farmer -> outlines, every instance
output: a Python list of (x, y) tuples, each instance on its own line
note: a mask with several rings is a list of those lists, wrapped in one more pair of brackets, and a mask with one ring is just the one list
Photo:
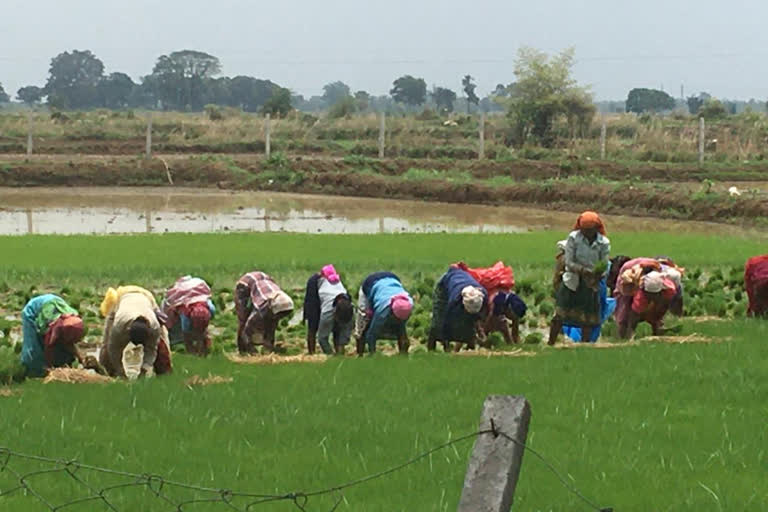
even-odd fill
[(450, 351), (451, 340), (459, 342), (456, 348), (460, 349), (462, 343), (466, 343), (469, 349), (474, 349), (477, 340), (484, 338), (483, 328), (482, 324), (487, 316), (488, 304), (488, 292), (469, 273), (459, 268), (450, 268), (436, 284), (433, 296), (433, 307), (431, 325), (427, 345), (430, 351), (435, 349), (437, 341), (442, 342), (445, 352)]
[(527, 307), (523, 300), (512, 291), (515, 285), (513, 269), (500, 261), (490, 267), (470, 268), (464, 262), (455, 263), (452, 267), (461, 269), (467, 272), (487, 291), (489, 307), (487, 309), (488, 313), (484, 321), (483, 330), (485, 335), (499, 331), (507, 344), (519, 343), (519, 321), (525, 314)]
[(520, 321), (525, 315), (527, 311), (527, 305), (517, 294), (511, 291), (510, 292), (498, 291), (490, 300), (489, 312), (486, 318), (483, 328), (486, 335), (495, 332), (499, 332), (502, 336), (506, 344), (519, 343), (520, 341), (519, 329)]
[(604, 224), (597, 213), (587, 210), (579, 216), (574, 227), (566, 241), (563, 254), (564, 268), (562, 279), (557, 288), (556, 297), (556, 310), (550, 328), (549, 345), (554, 345), (564, 325), (571, 325), (581, 329), (581, 339), (592, 340), (592, 331), (600, 325), (601, 313), (599, 290), (600, 281), (605, 277), (610, 251), (610, 242), (606, 235)]
[(374, 353), (376, 349), (376, 343), (379, 338), (390, 339), (396, 338), (400, 354), (407, 354), (409, 345), (406, 329), (406, 324), (413, 308), (413, 300), (404, 288), (399, 278), (391, 272), (377, 272), (368, 276), (364, 281), (360, 289), (358, 297), (358, 310), (356, 326), (357, 350), (358, 355), (362, 355), (364, 350), (364, 343), (368, 346), (369, 353)]
[(748, 316), (765, 316), (768, 312), (768, 255), (763, 255), (750, 258), (747, 262), (745, 267), (744, 280), (746, 291), (748, 296), (749, 304), (747, 312)]
[(99, 310), (106, 318), (103, 336), (103, 342), (98, 360), (110, 376), (123, 378), (127, 377), (122, 357), (129, 342), (143, 347), (143, 357), (138, 378), (143, 378), (151, 368), (156, 376), (171, 373), (172, 367), (170, 350), (167, 339), (167, 332), (164, 326), (165, 316), (159, 309), (152, 293), (141, 287), (131, 285), (117, 288), (109, 288)]
[(76, 358), (83, 366), (93, 367), (94, 361), (86, 361), (75, 345), (82, 340), (84, 333), (84, 324), (77, 311), (66, 303), (61, 297), (51, 294), (45, 294), (31, 299), (22, 310), (22, 327), (23, 341), (21, 355), (21, 362), (25, 366), (27, 377), (43, 377), (52, 368), (70, 366)]
[(259, 271), (253, 271), (242, 276), (237, 282), (234, 295), (235, 305), (239, 323), (237, 338), (239, 353), (256, 353), (252, 335), (260, 334), (262, 346), (270, 352), (275, 352), (275, 334), (279, 321), (293, 311), (294, 305), (291, 297), (279, 287), (269, 275)]
[(665, 256), (657, 256), (655, 259), (660, 263), (662, 272), (666, 274), (675, 284), (677, 289), (677, 292), (670, 305), (669, 310), (671, 313), (679, 317), (682, 317), (684, 313), (684, 290), (682, 280), (684, 269), (676, 265), (673, 260)]
[[(307, 282), (303, 311), (303, 320), (308, 323), (307, 340), (307, 346), (309, 354), (314, 354), (316, 350), (316, 345), (319, 340), (321, 348), (325, 354), (343, 354), (344, 348), (348, 343), (354, 326), (354, 311), (351, 298), (332, 265), (326, 265), (321, 272), (312, 275)], [(333, 349), (328, 341), (333, 333)]]
[(211, 288), (203, 279), (189, 276), (184, 276), (177, 280), (173, 286), (167, 290), (165, 299), (162, 304), (162, 310), (167, 317), (166, 326), (169, 332), (169, 341), (171, 345), (183, 342), (188, 353), (205, 356), (209, 353), (211, 346), (211, 341), (208, 331), (209, 322), (216, 310), (211, 298)]
[(652, 271), (643, 275), (640, 279), (640, 285), (631, 298), (631, 305), (626, 314), (622, 316), (621, 320), (617, 319), (619, 336), (623, 338), (629, 338), (633, 335), (637, 325), (644, 321), (650, 324), (654, 335), (662, 335), (663, 319), (671, 303), (677, 293), (677, 287), (673, 280), (665, 274), (656, 270)]

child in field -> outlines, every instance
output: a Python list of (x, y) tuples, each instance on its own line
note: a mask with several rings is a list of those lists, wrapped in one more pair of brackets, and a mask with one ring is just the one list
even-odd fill
[(269, 275), (259, 271), (255, 271), (243, 275), (236, 284), (234, 296), (236, 310), (239, 322), (237, 341), (240, 353), (255, 353), (254, 334), (261, 334), (261, 343), (265, 349), (271, 352), (275, 351), (275, 334), (279, 321), (290, 314), (293, 310), (294, 306), (292, 299), (281, 289)]
[(211, 298), (211, 290), (208, 284), (202, 279), (189, 276), (184, 276), (176, 281), (174, 285), (166, 291), (166, 296), (162, 304), (163, 311), (167, 317), (166, 326), (169, 332), (169, 341), (171, 345), (183, 342), (188, 353), (206, 356), (211, 349), (211, 341), (208, 331), (209, 323), (216, 310)]
[[(307, 283), (304, 301), (303, 314), (303, 320), (308, 323), (307, 340), (307, 346), (309, 354), (315, 354), (317, 341), (325, 354), (343, 354), (344, 348), (348, 343), (354, 326), (353, 318), (354, 310), (350, 297), (339, 276), (332, 265), (326, 265), (321, 271), (311, 276)], [(333, 349), (328, 341), (333, 333)]]
[(406, 325), (413, 308), (413, 300), (403, 286), (398, 276), (390, 272), (376, 272), (368, 276), (364, 281), (359, 291), (358, 298), (358, 309), (356, 325), (357, 351), (358, 355), (362, 355), (367, 344), (369, 353), (375, 353), (378, 338), (397, 339), (398, 349), (401, 354), (408, 354), (409, 343), (406, 330)]
[(66, 303), (60, 296), (50, 294), (33, 297), (22, 310), (22, 329), (23, 339), (21, 360), (29, 377), (44, 377), (51, 368), (69, 366), (77, 359), (82, 366), (95, 367), (95, 361), (87, 360), (78, 350), (76, 344), (82, 340), (84, 333), (84, 324), (77, 311)]

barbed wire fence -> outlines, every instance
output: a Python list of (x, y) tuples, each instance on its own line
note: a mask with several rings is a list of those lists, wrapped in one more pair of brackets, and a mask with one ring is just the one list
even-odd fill
[[(291, 505), (301, 512), (335, 512), (346, 499), (343, 491), (383, 478), (420, 462), (436, 452), (485, 436), (501, 437), (518, 446), (538, 459), (559, 481), (564, 488), (579, 499), (587, 508), (600, 512), (611, 512), (611, 508), (602, 508), (579, 492), (544, 456), (513, 436), (501, 430), (491, 422), (491, 428), (483, 429), (453, 439), (429, 449), (398, 465), (345, 483), (324, 489), (276, 494), (233, 491), (229, 489), (200, 486), (166, 479), (160, 475), (147, 473), (139, 474), (85, 464), (75, 460), (63, 460), (17, 452), (0, 446), (0, 509), (7, 510), (8, 501), (14, 497), (38, 502), (39, 509), (54, 512), (64, 510), (97, 510), (93, 505), (99, 505), (98, 510), (121, 512), (138, 509), (136, 503), (126, 503), (128, 491), (141, 491), (153, 503), (152, 508), (139, 508), (143, 510), (162, 510), (182, 512), (192, 510), (203, 510), (200, 505), (209, 505), (204, 510), (254, 511), (262, 505), (284, 503)], [(45, 477), (64, 478), (72, 485), (66, 498), (50, 496), (44, 493)], [(325, 497), (332, 502), (330, 508), (320, 508), (320, 497)], [(55, 494), (65, 494), (60, 484)], [(23, 510), (35, 510), (25, 502)], [(5, 487), (7, 481), (11, 481), (9, 486)]]

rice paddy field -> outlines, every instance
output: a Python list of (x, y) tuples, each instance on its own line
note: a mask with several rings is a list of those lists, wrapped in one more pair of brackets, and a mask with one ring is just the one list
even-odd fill
[[(655, 233), (610, 233), (613, 255), (642, 256), (668, 255), (685, 268), (686, 317), (667, 321), (681, 331), (666, 339), (651, 338), (643, 326), (632, 343), (614, 339), (615, 327), (609, 322), (600, 346), (552, 348), (539, 343), (553, 309), (551, 281), (555, 244), (565, 233), (542, 232), (516, 235), (329, 235), (265, 234), (3, 237), (0, 241), (1, 374), (12, 381), (20, 309), (32, 294), (58, 292), (81, 310), (89, 327), (86, 342), (98, 342), (102, 322), (95, 313), (106, 286), (124, 283), (145, 285), (159, 295), (181, 274), (192, 273), (211, 281), (220, 313), (213, 320), (214, 354), (204, 360), (177, 352), (174, 374), (166, 378), (99, 384), (21, 382), (0, 389), (0, 446), (19, 452), (84, 463), (217, 489), (231, 489), (258, 494), (280, 494), (329, 488), (395, 466), (439, 444), (477, 430), (483, 400), (490, 394), (524, 395), (533, 407), (528, 443), (564, 475), (566, 480), (599, 506), (623, 510), (768, 510), (768, 383), (768, 323), (745, 318), (746, 300), (741, 279), (746, 258), (765, 252), (766, 238)], [(410, 324), (412, 349), (408, 357), (339, 357), (317, 362), (282, 364), (238, 364), (225, 356), (234, 349), (235, 322), (230, 292), (239, 275), (254, 268), (268, 272), (301, 304), (305, 280), (327, 262), (333, 262), (353, 295), (367, 273), (388, 268), (399, 274), (418, 303)], [(489, 265), (500, 259), (514, 266), (518, 291), (531, 307), (524, 323), (522, 347), (495, 346), (510, 357), (472, 357), (423, 351), (434, 283), (451, 262), (463, 260), (473, 265)], [(470, 439), (384, 477), (328, 495), (308, 498), (304, 510), (439, 511), (456, 509), (472, 445)], [(526, 453), (512, 509), (528, 511), (590, 510), (536, 458)], [(19, 484), (8, 468), (24, 473), (42, 469), (39, 463), (12, 458), (0, 463), (0, 509), (12, 511), (51, 510), (33, 496), (19, 491), (2, 495)], [(60, 471), (33, 475), (26, 481), (54, 506), (92, 494)], [(128, 486), (108, 492), (117, 510), (178, 510), (143, 486)], [(302, 353), (305, 330), (299, 322), (285, 322), (277, 336), (288, 357)], [(124, 483), (119, 477), (81, 472), (83, 481), (97, 489)], [(248, 510), (299, 510), (294, 502), (268, 502)], [(174, 503), (202, 498), (195, 490), (168, 490)], [(182, 510), (232, 510), (227, 504), (204, 502), (187, 505)], [(64, 510), (110, 510), (93, 501), (73, 504)]]

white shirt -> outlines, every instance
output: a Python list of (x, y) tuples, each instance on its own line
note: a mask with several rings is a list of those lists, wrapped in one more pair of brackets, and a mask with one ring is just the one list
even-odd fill
[(580, 281), (579, 271), (583, 269), (593, 269), (598, 261), (608, 262), (610, 251), (610, 242), (608, 238), (599, 233), (593, 243), (590, 243), (584, 235), (578, 229), (569, 234), (566, 244), (565, 252), (566, 270), (563, 276), (563, 282), (570, 290), (575, 291), (578, 289)]
[(318, 287), (318, 291), (321, 304), (321, 315), (332, 312), (334, 308), (334, 301), (336, 297), (342, 294), (346, 294), (347, 292), (341, 281), (335, 284), (330, 283), (327, 279), (321, 277), (320, 282)]

